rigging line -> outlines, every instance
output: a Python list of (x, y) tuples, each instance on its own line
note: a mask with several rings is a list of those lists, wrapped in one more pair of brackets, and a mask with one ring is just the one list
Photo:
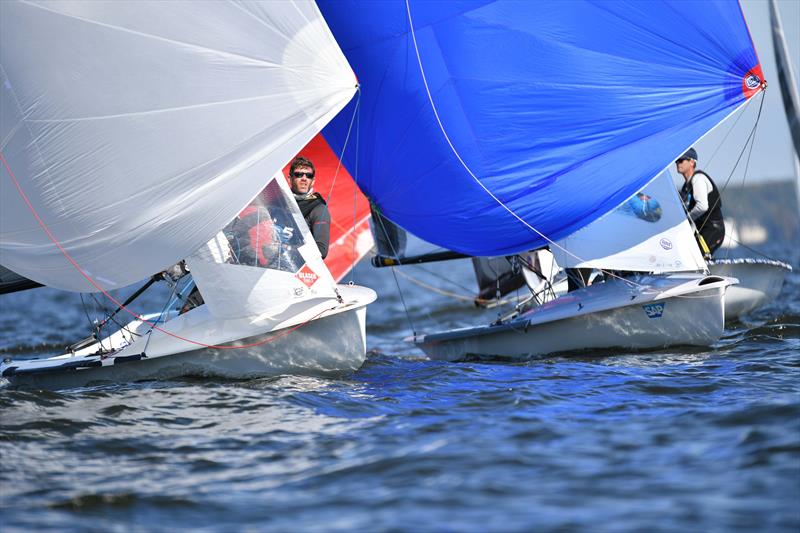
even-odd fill
[(436, 278), (440, 281), (446, 282), (457, 287), (458, 288), (468, 292), (471, 290), (451, 279), (442, 276), (437, 273), (430, 270), (418, 264), (413, 264), (408, 266), (410, 266), (423, 271)]
[[(747, 172), (749, 165), (750, 159), (754, 145), (755, 141), (755, 136), (753, 136), (753, 141), (750, 145), (750, 149), (742, 176), (741, 185), (742, 190), (744, 187), (747, 176)], [(728, 246), (725, 252), (725, 258), (729, 260), (732, 252), (732, 247)], [(732, 220), (731, 221), (731, 227), (734, 228), (735, 227)], [(724, 236), (723, 238), (723, 245), (724, 243)], [(729, 236), (729, 242), (731, 240)]]
[[(434, 292), (460, 300), (483, 303), (497, 302), (498, 305), (503, 305), (514, 302), (514, 300), (508, 299), (486, 299), (472, 296), (468, 296), (445, 290), (427, 283), (404, 272), (399, 271), (400, 275), (421, 287), (426, 288)], [(466, 287), (425, 268), (420, 265), (413, 264), (408, 266), (414, 267), (431, 275), (441, 281), (447, 282), (466, 291), (470, 291)]]
[[(446, 296), (452, 296), (457, 299), (464, 298), (459, 296), (452, 293), (448, 293), (437, 288), (426, 284), (404, 272), (401, 270), (396, 271), (404, 277), (413, 283), (424, 288), (427, 288), (432, 291)], [(429, 309), (425, 308), (424, 311), (431, 323), (440, 323), (431, 314)], [(395, 268), (392, 266), (392, 270), (394, 273)], [(414, 332), (414, 337), (416, 337), (416, 332)]]
[[(93, 322), (89, 317), (88, 312), (88, 307), (85, 302), (83, 297), (83, 293), (79, 293), (87, 318), (90, 322), (89, 329), (92, 333), (91, 334), (95, 339), (99, 345), (101, 351), (111, 351), (111, 345), (107, 350), (103, 343), (104, 339), (102, 338), (100, 333), (102, 328), (101, 323), (96, 318)], [(102, 313), (104, 317), (109, 315), (109, 310), (98, 301), (94, 294), (90, 294), (91, 297), (94, 303), (94, 312), (98, 314)]]
[[(178, 284), (176, 283), (172, 285), (170, 293), (166, 300), (166, 302), (159, 315), (154, 322), (154, 324), (159, 323), (167, 310), (169, 308), (173, 298), (176, 295)], [(149, 344), (152, 337), (153, 328), (152, 327), (146, 332), (147, 338), (142, 353), (146, 355)]]
[(11, 178), (14, 185), (23, 201), (27, 206), (40, 226), (51, 241), (84, 279), (110, 300), (127, 313), (167, 335), (185, 342), (207, 348), (222, 349), (241, 349), (254, 347), (264, 344), (296, 330), (321, 316), (325, 313), (336, 309), (336, 306), (322, 311), (308, 320), (289, 329), (285, 329), (282, 333), (259, 342), (246, 345), (229, 346), (219, 345), (211, 345), (183, 337), (159, 327), (123, 305), (91, 277), (80, 266), (52, 233), (47, 225), (38, 213), (25, 193), (2, 152), (0, 150), (0, 160)]
[[(405, 314), (410, 326), (413, 336), (416, 337), (416, 330), (405, 302), (404, 296), (397, 277), (394, 266), (392, 266), (391, 270), (395, 283), (397, 287), (399, 296), (404, 309)], [(379, 213), (378, 220), (380, 226), (385, 238), (392, 250), (392, 252), (397, 259), (399, 265), (403, 265), (397, 252), (392, 241), (388, 235), (388, 231), (385, 226), (383, 215)]]
[[(90, 325), (90, 330), (100, 346), (101, 351), (105, 351), (107, 350), (103, 343), (100, 332), (102, 327), (96, 318), (93, 324)], [(96, 314), (102, 313), (103, 316), (109, 316), (109, 310), (97, 300), (94, 294), (90, 294), (91, 297), (95, 305), (94, 310)], [(83, 295), (81, 292), (81, 299), (83, 303)], [(108, 350), (112, 349), (110, 344)]]
[[(754, 147), (755, 133), (760, 122), (760, 118), (764, 103), (765, 97), (765, 91), (761, 90), (761, 95), (762, 95), (756, 120), (742, 148), (734, 166), (724, 184), (721, 191), (724, 193), (737, 168), (745, 152), (748, 151), (748, 156), (745, 168), (745, 173), (747, 170), (747, 165), (749, 165), (750, 155)], [(717, 206), (721, 199), (721, 194), (719, 196), (713, 205), (709, 207), (708, 212), (712, 211)], [(697, 230), (701, 232), (708, 220), (707, 218)], [(749, 143), (750, 147), (749, 152), (747, 148)]]
[[(414, 278), (409, 275), (405, 275), (405, 277), (418, 285), (429, 289), (435, 292), (461, 300), (469, 301), (480, 305), (485, 304), (496, 303), (496, 306), (502, 306), (508, 304), (514, 304), (514, 299), (503, 298), (499, 297), (495, 298), (481, 298), (478, 296), (466, 296), (439, 288), (426, 284), (417, 278)], [(437, 273), (425, 268), (421, 265), (413, 264), (408, 266), (410, 266), (423, 271), (440, 281), (448, 283), (467, 292), (472, 292), (468, 288), (453, 280), (442, 276)], [(490, 266), (494, 274), (497, 275), (497, 271)], [(499, 277), (496, 277), (496, 284), (499, 285)], [(517, 302), (519, 299), (518, 293), (519, 291), (519, 286), (517, 289)]]
[[(356, 85), (356, 99), (355, 108), (353, 112), (342, 149), (338, 159), (338, 161), (333, 180), (329, 189), (326, 200), (327, 204), (329, 202), (342, 164), (342, 160), (349, 141), (352, 128), (360, 107), (361, 90), (360, 85)], [(358, 136), (358, 129), (357, 127), (356, 135)], [(356, 150), (357, 152), (358, 147), (357, 145)], [(356, 160), (356, 166), (357, 164), (357, 158)], [(356, 171), (357, 173), (357, 166)]]
[(740, 241), (736, 239), (732, 236), (728, 239), (737, 243), (737, 245), (741, 246), (751, 252), (771, 261), (779, 261), (778, 259), (769, 256), (759, 251), (748, 246)]
[(745, 113), (745, 108), (742, 108), (742, 112), (738, 115), (726, 134), (717, 146), (708, 161), (709, 166), (713, 160), (727, 140), (736, 127), (738, 123)]
[[(755, 135), (753, 135), (753, 140), (750, 146), (748, 153), (742, 178), (742, 183), (741, 187), (743, 188), (746, 180), (753, 149), (754, 149), (755, 139)], [(727, 251), (726, 257), (730, 257), (731, 250), (730, 247)], [(759, 117), (760, 115), (761, 108), (759, 108)], [(756, 128), (758, 124), (758, 120), (756, 121)], [(762, 99), (762, 106), (763, 104), (763, 97)]]
[(84, 299), (83, 293), (79, 293), (80, 299), (81, 299), (82, 307), (86, 317), (89, 324), (89, 329), (92, 330), (94, 329), (94, 324), (90, 317), (88, 312), (88, 308)]
[[(755, 139), (755, 131), (753, 137), (753, 138), (747, 158), (745, 165), (744, 172), (742, 176), (742, 183), (741, 187), (744, 188), (745, 182), (746, 180), (753, 149), (754, 149)], [(761, 106), (759, 108), (759, 116), (760, 118), (761, 107), (763, 104), (764, 97), (762, 96)], [(756, 120), (756, 125), (754, 129), (758, 127), (759, 120), (758, 116)], [(725, 256), (730, 257), (731, 250), (729, 247), (727, 255)]]
[(126, 325), (121, 324), (116, 321), (112, 312), (107, 308), (98, 300), (94, 294), (91, 294), (91, 296), (97, 306), (103, 313), (107, 318), (103, 321), (98, 324), (97, 333), (99, 338), (101, 329), (109, 320), (115, 324), (121, 330), (127, 331), (131, 336), (131, 340), (135, 336), (140, 336), (140, 335), (128, 329)]
[[(355, 162), (355, 170), (356, 176), (353, 180), (353, 218), (352, 241), (352, 262), (350, 272), (350, 283), (355, 284), (355, 275), (356, 265), (358, 261), (357, 252), (357, 243), (358, 237), (356, 233), (357, 225), (357, 212), (358, 190), (357, 184), (358, 170), (358, 164), (360, 149), (360, 108), (357, 102), (356, 107), (356, 134), (355, 149), (356, 153)], [(358, 99), (360, 100), (361, 93), (359, 86), (358, 93)]]
[(433, 292), (459, 300), (468, 301), (474, 301), (489, 302), (492, 300), (486, 300), (472, 297), (445, 290), (422, 281), (418, 278), (416, 278), (405, 272), (399, 271), (400, 275), (417, 285), (432, 291)]
[[(102, 339), (101, 339), (99, 334), (99, 330), (95, 331), (96, 325), (96, 321), (92, 321), (89, 315), (88, 311), (88, 307), (84, 299), (83, 293), (79, 293), (83, 309), (86, 317), (89, 324), (89, 329), (92, 333), (100, 346), (100, 350), (105, 350)], [(97, 304), (96, 299), (95, 302)]]

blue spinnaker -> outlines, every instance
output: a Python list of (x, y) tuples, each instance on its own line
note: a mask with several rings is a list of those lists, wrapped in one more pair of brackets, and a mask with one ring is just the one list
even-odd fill
[[(574, 232), (629, 199), (689, 146), (760, 89), (763, 76), (739, 4), (734, 1), (520, 1), (387, 2), (319, 0), (320, 9), (361, 83), (358, 154), (350, 143), (343, 162), (382, 213), (412, 233), (441, 246), (472, 255), (500, 255), (535, 248)], [(353, 110), (353, 102), (323, 132), (337, 154), (343, 149)]]

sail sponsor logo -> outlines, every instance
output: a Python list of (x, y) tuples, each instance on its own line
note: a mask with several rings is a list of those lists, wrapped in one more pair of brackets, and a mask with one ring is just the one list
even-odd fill
[(763, 74), (760, 65), (758, 65), (746, 73), (745, 73), (742, 79), (742, 90), (744, 98), (749, 98), (756, 94), (764, 86), (763, 81)]
[(320, 277), (310, 269), (306, 263), (300, 271), (298, 271), (295, 277), (308, 287), (310, 288)]
[(642, 306), (645, 312), (650, 319), (662, 317), (664, 310), (665, 305), (664, 301), (659, 303), (646, 304)]
[(663, 238), (661, 239), (660, 239), (659, 243), (662, 248), (666, 250), (671, 250), (673, 246), (672, 241), (667, 238)]

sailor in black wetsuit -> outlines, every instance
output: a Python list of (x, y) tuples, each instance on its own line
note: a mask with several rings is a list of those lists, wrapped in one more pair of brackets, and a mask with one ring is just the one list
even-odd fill
[(325, 201), (319, 193), (313, 191), (313, 186), (315, 175), (314, 165), (311, 161), (303, 157), (295, 157), (290, 166), (290, 176), (291, 190), (315, 240), (323, 259), (327, 256), (330, 237), (330, 228), (331, 218)]
[(710, 177), (702, 171), (696, 169), (697, 159), (697, 152), (692, 147), (676, 161), (677, 171), (684, 177), (685, 182), (680, 191), (680, 195), (686, 207), (689, 214), (708, 249), (706, 251), (701, 242), (700, 249), (707, 258), (719, 248), (724, 240), (725, 232), (723, 217), (721, 207), (722, 202), (718, 188)]

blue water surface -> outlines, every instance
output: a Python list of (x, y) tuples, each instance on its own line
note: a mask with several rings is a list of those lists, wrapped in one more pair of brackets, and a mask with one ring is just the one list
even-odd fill
[[(482, 362), (450, 363), (430, 361), (401, 339), (412, 332), (483, 322), (499, 311), (477, 312), (469, 303), (475, 291), (469, 261), (409, 269), (397, 277), (414, 326), (408, 323), (391, 271), (358, 266), (354, 281), (377, 288), (381, 299), (369, 308), (369, 357), (363, 368), (341, 380), (291, 376), (243, 381), (197, 379), (112, 385), (57, 391), (0, 388), (0, 525), (3, 531), (432, 531), (436, 532), (619, 531), (798, 531), (800, 524), (800, 276), (795, 268), (776, 301), (729, 328), (721, 341), (707, 350), (686, 348), (645, 354), (608, 353), (543, 359), (517, 364)], [(3, 296), (0, 323), (3, 353), (48, 353), (85, 334), (87, 327), (79, 296), (43, 289)], [(785, 246), (775, 252), (791, 255), (794, 247)], [(418, 283), (440, 287), (448, 296)]]

